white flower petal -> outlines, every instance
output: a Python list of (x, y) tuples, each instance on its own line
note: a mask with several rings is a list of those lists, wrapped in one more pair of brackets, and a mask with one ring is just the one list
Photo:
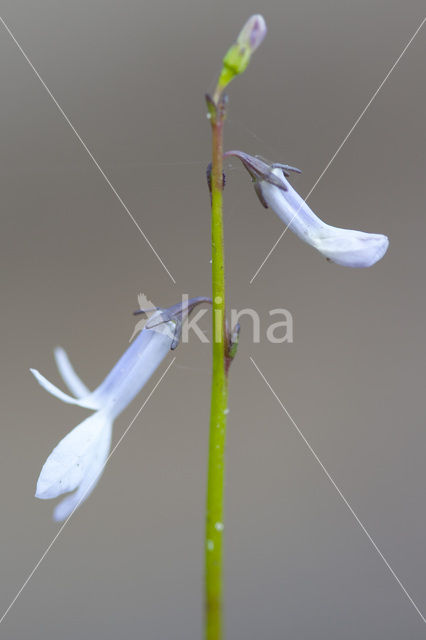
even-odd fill
[(88, 417), (62, 439), (49, 456), (42, 469), (37, 484), (36, 497), (42, 499), (49, 499), (74, 490), (79, 486), (89, 469), (103, 435), (103, 430), (111, 430), (112, 421), (109, 415), (103, 411), (99, 411)]
[[(73, 495), (67, 497), (55, 508), (54, 517), (58, 521), (66, 518), (85, 496), (90, 493), (102, 472), (109, 449), (113, 419), (127, 406), (148, 380), (168, 353), (175, 338), (175, 323), (170, 321), (161, 323), (150, 329), (144, 329), (129, 347), (99, 387), (92, 393), (82, 398), (73, 398), (56, 387), (36, 370), (31, 370), (41, 386), (64, 402), (98, 410), (70, 432), (53, 450), (43, 467), (37, 484), (36, 497), (42, 499), (54, 498), (62, 494), (75, 491)], [(74, 372), (64, 351), (56, 350), (55, 354), (61, 374), (72, 391), (79, 394), (87, 390)]]
[(76, 373), (70, 362), (70, 361), (66, 352), (63, 348), (57, 347), (54, 351), (55, 360), (59, 371), (65, 383), (71, 392), (78, 398), (83, 398), (89, 395), (90, 391)]
[(360, 231), (338, 228), (325, 223), (315, 215), (308, 205), (293, 188), (280, 168), (273, 168), (272, 173), (281, 180), (286, 187), (286, 192), (265, 179), (258, 182), (261, 193), (262, 199), (298, 237), (315, 248), (332, 261), (340, 265), (361, 268), (371, 266), (383, 257), (389, 245), (389, 241), (386, 236), (379, 234), (371, 234)]
[(65, 393), (44, 377), (38, 370), (31, 368), (30, 370), (31, 372), (42, 387), (51, 394), (66, 403), (77, 405), (85, 408), (94, 409), (98, 409), (100, 408), (93, 398), (91, 393), (86, 399), (81, 399), (75, 398)]
[(383, 235), (343, 229), (338, 229), (331, 227), (332, 231), (328, 236), (322, 233), (312, 240), (312, 245), (330, 260), (340, 265), (357, 268), (370, 267), (382, 258), (386, 252), (389, 245), (389, 241), (387, 237)]
[(88, 497), (95, 487), (103, 472), (108, 456), (110, 450), (112, 430), (112, 422), (108, 422), (104, 427), (96, 447), (93, 452), (90, 464), (87, 469), (87, 471), (78, 488), (74, 493), (66, 497), (55, 507), (53, 516), (54, 520), (58, 522), (64, 520)]

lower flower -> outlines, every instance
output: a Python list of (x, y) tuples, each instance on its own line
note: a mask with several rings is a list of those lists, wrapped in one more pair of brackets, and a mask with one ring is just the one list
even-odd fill
[(62, 377), (73, 396), (64, 393), (35, 370), (30, 369), (42, 387), (64, 402), (95, 410), (94, 414), (88, 417), (59, 442), (44, 464), (37, 483), (36, 498), (51, 499), (70, 492), (75, 492), (65, 498), (56, 506), (53, 516), (56, 521), (64, 520), (85, 500), (94, 488), (103, 472), (110, 450), (113, 421), (123, 411), (139, 392), (169, 352), (178, 345), (182, 322), (199, 303), (210, 302), (209, 298), (200, 297), (188, 300), (185, 305), (179, 304), (167, 309), (157, 310), (99, 387), (91, 393), (76, 374), (64, 350), (59, 348), (55, 350), (55, 358)]

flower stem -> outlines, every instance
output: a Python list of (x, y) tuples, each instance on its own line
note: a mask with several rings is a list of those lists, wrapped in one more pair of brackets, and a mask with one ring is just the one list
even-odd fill
[(226, 427), (228, 388), (226, 367), (227, 333), (225, 327), (225, 284), (222, 205), (223, 177), (223, 130), (225, 110), (225, 101), (220, 99), (208, 104), (212, 128), (212, 161), (210, 181), (211, 191), (212, 237), (212, 288), (213, 310), (213, 347), (210, 428), (207, 489), (205, 548), (205, 640), (221, 640), (223, 636), (223, 533)]

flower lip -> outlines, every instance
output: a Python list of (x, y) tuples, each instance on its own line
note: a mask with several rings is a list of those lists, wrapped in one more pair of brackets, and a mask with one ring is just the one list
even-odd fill
[(331, 227), (328, 233), (319, 234), (312, 239), (312, 245), (319, 251), (329, 260), (339, 265), (356, 268), (363, 268), (372, 266), (382, 258), (388, 249), (389, 243), (387, 236), (379, 234), (375, 234), (352, 230), (335, 228)]

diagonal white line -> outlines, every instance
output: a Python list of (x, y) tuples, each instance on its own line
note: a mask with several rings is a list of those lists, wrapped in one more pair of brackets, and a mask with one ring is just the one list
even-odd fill
[(2, 17), (0, 15), (0, 21), (23, 56), (40, 82), (75, 135), (106, 182), (117, 199), (136, 227), (166, 272), (174, 284), (177, 283), (149, 239), (140, 226), (108, 177), (84, 141), (59, 103), (22, 47)]
[[(412, 36), (401, 52), (372, 96), (353, 124), (349, 131), (344, 138), (317, 179), (305, 198), (306, 202), (313, 192), (351, 135), (382, 88), (402, 58), (425, 23), (426, 21), (426, 16), (421, 22)], [(278, 238), (250, 280), (251, 285), (289, 228), (292, 222), (297, 215), (300, 209), (300, 207)]]
[(384, 555), (348, 501), (338, 486), (335, 481), (322, 462), (282, 402), (252, 357), (250, 355), (250, 360), (273, 395), (285, 413), (295, 429), (304, 442), (330, 482), (338, 493), (340, 497), (370, 542), (383, 561), (411, 604), (414, 608), (424, 623), (426, 624), (426, 619), (416, 604)]
[[(89, 486), (87, 490), (83, 495), (70, 514), (64, 522), (34, 567), (13, 599), (3, 614), (0, 619), (0, 625), (6, 617), (41, 564), (61, 534), (78, 507), (92, 488)], [(105, 467), (116, 450), (136, 420), (175, 361), (176, 357), (175, 355), (149, 394), (140, 408), (123, 433), (110, 453), (105, 463)]]

